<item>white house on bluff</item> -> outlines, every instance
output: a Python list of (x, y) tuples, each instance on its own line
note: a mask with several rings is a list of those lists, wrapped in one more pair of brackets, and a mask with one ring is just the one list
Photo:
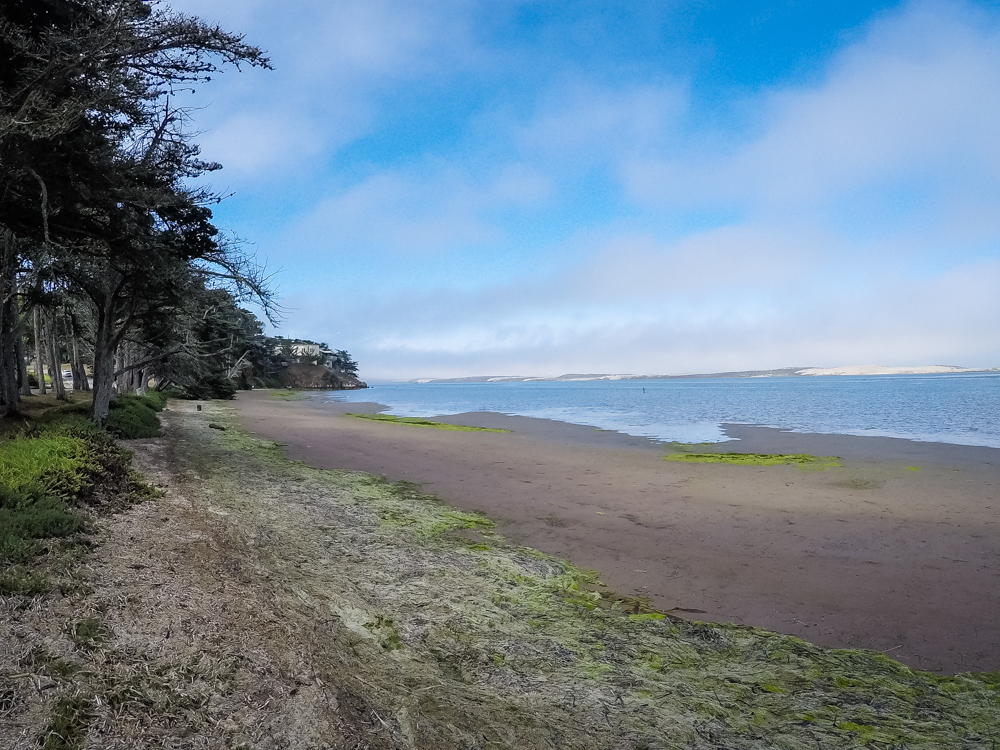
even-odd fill
[(305, 360), (328, 366), (332, 365), (333, 351), (314, 342), (306, 341), (287, 341), (274, 346), (274, 354), (279, 355), (285, 352), (290, 348), (292, 361), (299, 363)]

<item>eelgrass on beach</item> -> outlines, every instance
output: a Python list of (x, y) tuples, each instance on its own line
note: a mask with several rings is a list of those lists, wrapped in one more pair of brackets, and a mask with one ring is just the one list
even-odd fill
[(706, 452), (682, 452), (664, 456), (663, 460), (667, 461), (685, 463), (711, 463), (752, 466), (796, 465), (804, 469), (812, 469), (821, 470), (840, 466), (839, 457), (826, 457), (807, 454), (769, 454), (726, 452), (722, 453)]
[[(317, 470), (285, 459), (280, 445), (252, 438), (235, 428), (224, 405), (213, 405), (208, 413), (186, 412), (176, 424), (179, 455), (204, 479), (204, 503), (225, 517), (229, 537), (255, 539), (246, 563), (267, 576), (283, 616), (300, 619), (307, 631), (320, 633), (311, 648), (328, 660), (311, 665), (318, 677), (373, 708), (394, 747), (640, 748), (765, 750), (918, 749), (994, 750), (1000, 742), (1000, 674), (968, 674), (948, 677), (915, 671), (878, 652), (822, 648), (793, 637), (753, 627), (680, 620), (604, 593), (594, 573), (504, 539), (486, 518), (450, 507), (415, 486), (357, 472)], [(230, 421), (226, 433), (198, 429), (198, 420)], [(294, 570), (280, 562), (289, 559), (304, 561)]]
[(416, 417), (399, 417), (394, 415), (384, 414), (358, 413), (345, 413), (344, 416), (351, 417), (385, 423), (398, 424), (417, 427), (422, 427), (450, 431), (486, 432), (501, 433), (509, 432), (509, 430), (497, 428), (489, 428), (461, 425), (457, 425), (429, 420)]

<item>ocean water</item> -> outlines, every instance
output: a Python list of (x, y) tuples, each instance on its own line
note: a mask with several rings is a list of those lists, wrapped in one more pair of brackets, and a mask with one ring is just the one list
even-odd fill
[(762, 425), (800, 432), (894, 437), (955, 444), (1000, 447), (1000, 373), (968, 374), (735, 378), (504, 383), (383, 384), (364, 391), (328, 392), (329, 400), (352, 402), (377, 402), (388, 406), (389, 414), (426, 417), (481, 411), (553, 419), (666, 441), (717, 442), (727, 439), (720, 426), (726, 423)]

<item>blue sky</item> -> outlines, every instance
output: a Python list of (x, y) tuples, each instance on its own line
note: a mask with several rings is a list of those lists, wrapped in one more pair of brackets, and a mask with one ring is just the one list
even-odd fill
[(276, 276), (287, 311), (279, 333), (325, 341), (354, 354), (369, 380), (485, 374), (555, 375), (567, 372), (671, 373), (850, 364), (1000, 366), (1000, 2), (629, 2), (337, 0), (180, 0), (170, 5), (238, 31), (270, 53), (275, 71), (230, 71), (188, 97), (205, 155), (226, 165), (211, 183), (235, 194), (215, 210), (219, 225), (252, 242)]

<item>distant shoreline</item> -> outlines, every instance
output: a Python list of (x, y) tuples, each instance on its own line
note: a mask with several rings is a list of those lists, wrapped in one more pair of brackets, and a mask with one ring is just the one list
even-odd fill
[(533, 376), (489, 375), (452, 378), (417, 378), (402, 382), (418, 384), (546, 382), (562, 381), (567, 382), (614, 380), (641, 380), (731, 378), (801, 377), (844, 376), (911, 375), (1000, 373), (1000, 367), (988, 368), (967, 368), (954, 365), (893, 366), (871, 365), (854, 365), (827, 368), (811, 367), (795, 367), (772, 369), (674, 375), (600, 374), (566, 374), (558, 376)]

